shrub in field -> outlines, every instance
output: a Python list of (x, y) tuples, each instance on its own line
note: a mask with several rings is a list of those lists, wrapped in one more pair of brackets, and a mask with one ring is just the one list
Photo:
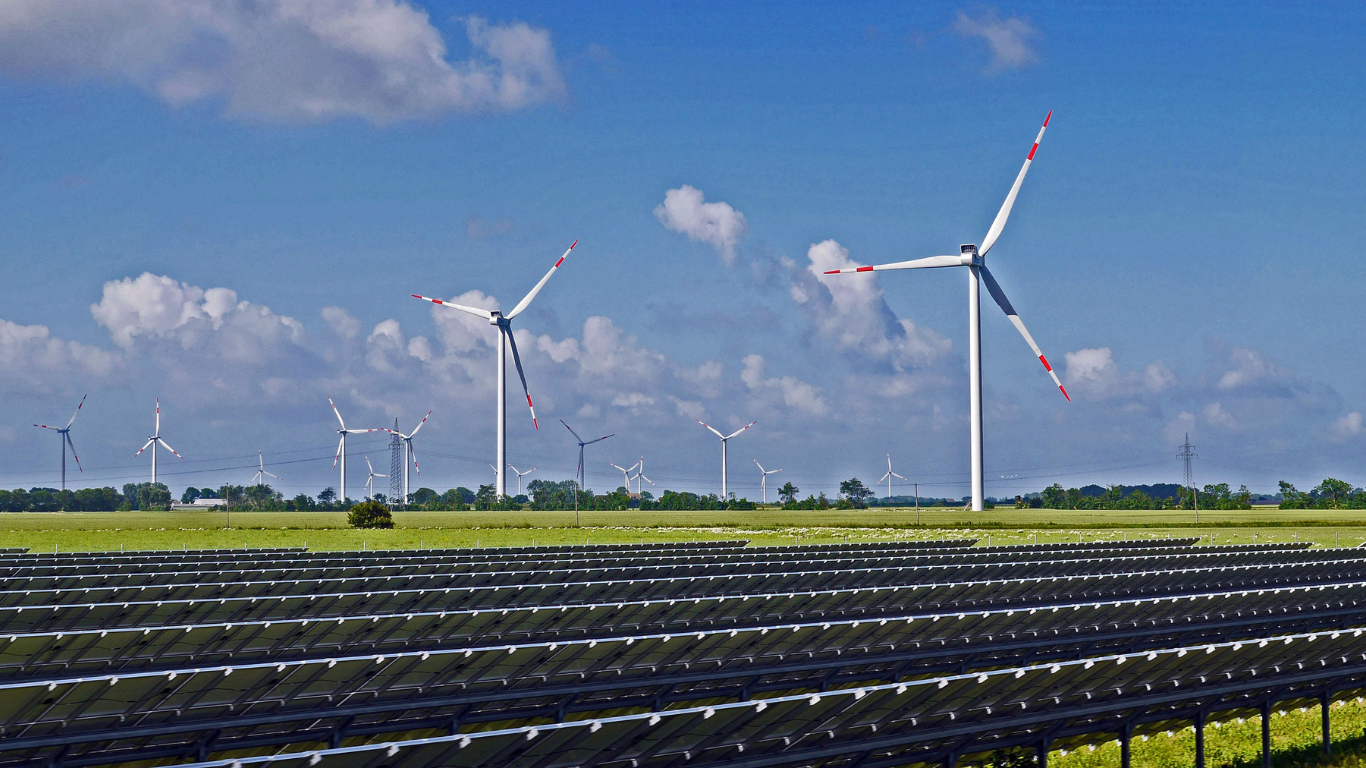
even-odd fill
[(366, 501), (353, 506), (348, 513), (348, 524), (354, 528), (377, 528), (389, 529), (393, 528), (393, 520), (389, 508), (375, 501)]

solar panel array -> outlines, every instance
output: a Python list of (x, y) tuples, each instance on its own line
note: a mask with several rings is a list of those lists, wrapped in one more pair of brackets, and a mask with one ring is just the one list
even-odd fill
[(299, 549), (7, 555), (0, 559), (0, 765), (87, 766), (138, 761), (146, 764), (388, 766), (521, 766), (941, 765), (1004, 748), (1069, 747), (1263, 711), (1272, 704), (1331, 700), (1366, 687), (1366, 551), (1286, 545), (1201, 547), (1186, 540), (990, 548), (959, 541), (755, 547), (739, 541), (660, 545), (317, 553)]

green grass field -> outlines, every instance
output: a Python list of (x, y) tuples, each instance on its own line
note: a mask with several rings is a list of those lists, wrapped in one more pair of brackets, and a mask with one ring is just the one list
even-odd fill
[(959, 509), (921, 509), (919, 527), (913, 509), (883, 509), (850, 511), (656, 512), (584, 512), (576, 526), (574, 512), (395, 512), (396, 529), (359, 531), (347, 528), (344, 513), (265, 512), (259, 513), (188, 512), (0, 513), (0, 547), (28, 547), (37, 551), (103, 551), (126, 549), (156, 549), (303, 546), (322, 550), (416, 548), (693, 540), (745, 538), (757, 544), (957, 538), (970, 537), (997, 544), (1203, 536), (1202, 542), (1233, 543), (1311, 541), (1321, 546), (1356, 546), (1366, 541), (1366, 510), (1256, 510), (1201, 513), (1198, 525), (1189, 511), (1119, 512), (1100, 511), (994, 510), (976, 514)]

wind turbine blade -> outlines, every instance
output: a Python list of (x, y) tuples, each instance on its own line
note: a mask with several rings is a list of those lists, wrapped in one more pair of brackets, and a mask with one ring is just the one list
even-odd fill
[(653, 486), (657, 485), (651, 480), (647, 477), (642, 474), (638, 474), (637, 477), (641, 478), (648, 482)]
[(68, 432), (63, 434), (72, 452), (73, 458), (76, 462), (79, 470), (83, 473), (83, 469), (80, 464), (78, 456), (76, 454), (76, 450)]
[(986, 267), (982, 266), (978, 268), (991, 295), (1023, 337), (1046, 369), (1066, 399), (1070, 402), (1070, 397), (1052, 368), (1019, 317), (997, 282)]
[(155, 432), (155, 434), (159, 435), (159, 423), (160, 417), (159, 400), (159, 396), (156, 400)]
[(327, 396), (328, 401), (334, 412), (343, 430), (347, 430), (345, 426), (344, 421), (340, 415), (339, 411), (329, 396)]
[(580, 437), (567, 423), (560, 419), (561, 423), (567, 428), (580, 444), (580, 446), (584, 444)]
[(274, 478), (278, 480), (282, 479), (279, 476), (269, 472), (264, 472), (262, 473), (266, 475)]
[(487, 320), (493, 317), (491, 312), (482, 308), (470, 307), (449, 302), (438, 299), (413, 294), (412, 297), (439, 305), (459, 310), (482, 318)]
[(900, 262), (878, 265), (857, 267), (826, 271), (824, 274), (842, 274), (907, 269), (952, 267), (965, 265), (971, 261), (965, 262), (961, 255), (941, 255)]
[(889, 474), (893, 477), (895, 477), (904, 481), (908, 478), (893, 472)]
[(629, 470), (613, 463), (609, 462), (609, 465), (613, 467), (619, 471), (623, 471), (625, 473), (629, 473)]
[(723, 435), (717, 430), (699, 419), (694, 418), (697, 422), (715, 434), (722, 439), (726, 439), (724, 435)]
[(1031, 164), (1048, 124), (1052, 114), (1050, 110), (1026, 159), (1004, 202), (981, 245), (979, 252), (981, 256), (985, 256), (997, 240), (1006, 223), (1022, 183)]
[(766, 475), (766, 471), (758, 461), (757, 463), (757, 459), (753, 459), (754, 463), (761, 469), (761, 473), (765, 473)]
[(514, 318), (523, 312), (565, 260), (570, 253), (577, 244), (577, 239), (571, 245), (543, 277), (533, 288), (506, 316), (509, 320)]
[(153, 438), (148, 440), (146, 444), (144, 444), (140, 450), (135, 454), (135, 458), (139, 455), (155, 442), (155, 438)]
[(416, 458), (415, 449), (410, 440), (408, 446), (409, 455), (412, 460), (414, 468), (418, 475), (420, 476), (420, 469)]
[(426, 422), (430, 416), (432, 412), (430, 409), (429, 412), (426, 414), (417, 427), (414, 428), (413, 432), (406, 436), (404, 435), (405, 439), (411, 439), (422, 427)]
[(66, 429), (70, 429), (71, 425), (73, 424), (75, 419), (79, 413), (87, 396), (88, 395), (83, 395), (82, 399), (79, 404), (73, 415), (67, 425)]
[(341, 457), (344, 444), (344, 434), (339, 441), (337, 452), (334, 458), (333, 468), (336, 468), (337, 464)]
[(47, 425), (39, 424), (34, 424), (33, 426), (60, 432), (64, 432), (65, 430), (55, 427)]
[(184, 460), (184, 457), (179, 454), (170, 446), (165, 441), (158, 437), (157, 440), (158, 443), (180, 459)]
[(373, 467), (367, 455), (366, 458), (367, 466), (371, 475), (373, 475)]
[(613, 433), (593, 440), (592, 441), (588, 441), (583, 445), (593, 444), (609, 438), (615, 435)]
[(535, 429), (540, 429), (535, 415), (534, 408), (525, 377), (522, 365), (514, 337), (510, 329), (502, 328), (502, 330), (507, 336), (514, 360), (515, 365), (521, 381), (528, 403)]
[(725, 437), (726, 440), (733, 438), (754, 425), (757, 421), (756, 419), (733, 433)]
[(890, 471), (885, 474), (875, 482), (880, 483), (886, 481), (892, 474)]

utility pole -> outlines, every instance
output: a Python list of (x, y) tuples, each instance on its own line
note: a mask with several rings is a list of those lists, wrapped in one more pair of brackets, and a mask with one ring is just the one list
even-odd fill
[(918, 482), (914, 482), (915, 492), (916, 523), (918, 528), (920, 524), (920, 513), (918, 491)]
[(1183, 460), (1184, 466), (1184, 481), (1186, 486), (1191, 492), (1196, 524), (1199, 524), (1198, 509), (1198, 501), (1196, 489), (1193, 480), (1192, 459), (1198, 457), (1189, 441), (1188, 432), (1185, 437), (1185, 442), (1179, 448), (1177, 456)]

